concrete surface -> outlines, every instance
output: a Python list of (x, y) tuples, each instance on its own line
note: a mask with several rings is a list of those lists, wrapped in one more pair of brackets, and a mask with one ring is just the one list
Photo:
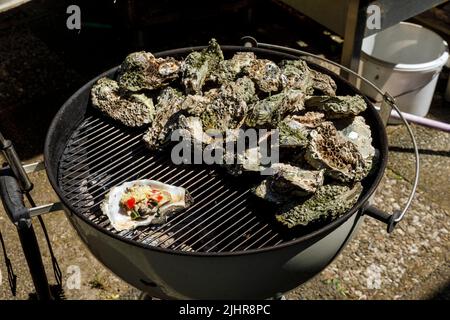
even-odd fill
[[(384, 225), (367, 217), (357, 235), (330, 266), (314, 279), (286, 296), (290, 299), (448, 299), (450, 286), (449, 234), (450, 222), (449, 174), (450, 170), (450, 134), (413, 126), (421, 151), (422, 170), (419, 191), (405, 219), (392, 234), (388, 235)], [(15, 142), (20, 155), (26, 162), (41, 160), (44, 139), (49, 122), (62, 103), (82, 84), (100, 72), (120, 62), (126, 52), (134, 51), (137, 45), (126, 42), (132, 38), (106, 30), (84, 30), (76, 36), (64, 29), (64, 10), (65, 2), (37, 0), (0, 17), (0, 130)], [(155, 50), (170, 47), (179, 47), (191, 43), (203, 43), (212, 36), (221, 35), (226, 43), (236, 43), (240, 32), (252, 34), (261, 40), (295, 47), (299, 42), (307, 50), (323, 53), (329, 58), (337, 59), (341, 46), (332, 41), (322, 40), (320, 27), (302, 17), (293, 18), (285, 13), (261, 5), (248, 25), (243, 23), (226, 31), (214, 24), (208, 29), (201, 23), (185, 26), (185, 30), (178, 29), (171, 40), (155, 38), (151, 45)], [(44, 217), (54, 249), (63, 273), (65, 296), (69, 299), (136, 299), (139, 293), (105, 269), (84, 247), (61, 211)], [(406, 130), (401, 126), (388, 127), (390, 143), (389, 168), (373, 201), (382, 209), (390, 211), (400, 209), (407, 197), (413, 176), (412, 153)], [(32, 284), (15, 230), (0, 205), (0, 229), (5, 240), (7, 251), (17, 275), (17, 295), (13, 297), (8, 288), (3, 255), (0, 255), (0, 299), (28, 299), (33, 292)], [(450, 104), (441, 98), (448, 75), (447, 70), (441, 75), (429, 117), (450, 122)], [(33, 195), (40, 205), (57, 200), (47, 180), (45, 171), (31, 175), (34, 185)], [(50, 282), (54, 283), (49, 255), (42, 232), (35, 220), (35, 224)], [(74, 288), (71, 276), (78, 267), (81, 273), (80, 288)], [(63, 27), (55, 28), (54, 23), (62, 23)], [(93, 19), (94, 13), (88, 12), (87, 16)]]

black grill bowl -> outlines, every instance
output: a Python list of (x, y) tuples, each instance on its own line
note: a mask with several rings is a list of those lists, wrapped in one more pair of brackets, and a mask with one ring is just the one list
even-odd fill
[[(334, 259), (356, 231), (362, 219), (362, 210), (380, 182), (387, 163), (387, 141), (385, 129), (377, 112), (367, 99), (369, 107), (363, 114), (372, 131), (374, 145), (379, 151), (377, 171), (363, 181), (364, 191), (357, 203), (349, 212), (328, 224), (287, 234), (263, 218), (270, 212), (260, 212), (261, 208), (250, 195), (249, 186), (244, 181), (231, 178), (212, 167), (173, 165), (166, 153), (147, 151), (140, 140), (143, 130), (130, 130), (100, 115), (90, 105), (90, 90), (94, 82), (102, 76), (113, 77), (116, 67), (87, 83), (63, 105), (53, 120), (47, 135), (44, 153), (47, 172), (51, 184), (63, 203), (67, 217), (92, 253), (108, 268), (125, 281), (154, 297), (177, 299), (259, 299), (276, 297), (297, 287), (321, 271)], [(175, 215), (164, 225), (118, 233), (110, 225), (106, 217), (101, 214), (99, 207), (104, 195), (112, 186), (139, 178), (149, 178), (185, 187), (192, 193), (195, 203), (191, 208)], [(224, 55), (229, 56), (238, 51), (254, 51), (258, 57), (278, 61), (282, 59), (298, 59), (293, 55), (265, 49), (223, 46)], [(362, 94), (341, 77), (317, 65), (309, 63), (311, 67), (333, 77), (338, 86), (338, 94)], [(204, 47), (178, 49), (159, 53), (154, 56), (185, 56), (190, 52)]]

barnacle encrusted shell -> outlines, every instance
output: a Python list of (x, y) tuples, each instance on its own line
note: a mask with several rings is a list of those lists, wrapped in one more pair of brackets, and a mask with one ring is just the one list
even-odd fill
[(357, 116), (353, 118), (341, 119), (336, 121), (335, 125), (338, 131), (344, 139), (353, 143), (357, 148), (363, 159), (365, 164), (364, 173), (368, 173), (372, 167), (373, 163), (373, 159), (375, 155), (375, 149), (372, 144), (371, 129), (366, 123), (362, 116)]
[(304, 95), (301, 91), (290, 89), (257, 102), (252, 105), (245, 121), (246, 125), (250, 127), (262, 127), (266, 126), (270, 128), (275, 128), (278, 124), (287, 114), (299, 111), (304, 108)]
[(227, 60), (221, 61), (218, 69), (215, 73), (215, 77), (217, 78), (220, 83), (231, 81), (235, 81), (237, 77), (241, 76), (246, 68), (250, 66), (257, 58), (253, 52), (239, 52), (234, 54), (232, 58)]
[(331, 122), (325, 122), (310, 133), (311, 140), (306, 150), (305, 158), (310, 165), (317, 169), (325, 169), (327, 175), (333, 178), (344, 182), (359, 181), (366, 175), (366, 164), (361, 154), (355, 144), (345, 139), (339, 134), (334, 126)]
[(367, 107), (365, 100), (359, 95), (355, 95), (353, 96), (313, 96), (306, 99), (305, 103), (305, 107), (308, 109), (316, 110), (324, 112), (328, 119), (333, 119), (345, 117), (350, 116), (355, 116), (364, 111)]
[(255, 195), (272, 202), (279, 203), (286, 201), (289, 197), (296, 196), (305, 196), (316, 192), (319, 187), (323, 185), (324, 179), (324, 170), (307, 170), (287, 164), (279, 163), (272, 166), (275, 170), (275, 174), (269, 177), (254, 189)]
[(214, 74), (219, 67), (220, 62), (224, 60), (223, 54), (218, 43), (215, 39), (210, 39), (209, 46), (200, 52), (196, 51), (189, 54), (183, 62), (181, 66), (182, 76), (182, 82), (186, 90), (186, 93), (191, 94), (201, 93), (201, 89), (210, 76), (214, 81)]
[(281, 79), (283, 88), (287, 88), (296, 89), (301, 91), (306, 94), (311, 95), (313, 92), (313, 78), (309, 68), (305, 61), (301, 60), (294, 61), (290, 60), (284, 60), (280, 63), (281, 67)]
[(272, 61), (265, 59), (255, 59), (257, 60), (252, 60), (250, 65), (245, 68), (245, 74), (253, 80), (256, 84), (259, 90), (269, 93), (272, 92), (276, 92), (280, 90), (282, 85), (281, 82), (281, 71), (279, 67)]
[(155, 107), (155, 113), (154, 120), (151, 127), (146, 132), (143, 137), (143, 140), (150, 149), (158, 149), (168, 138), (168, 134), (175, 128), (177, 122), (184, 98), (181, 92), (170, 87), (168, 87), (163, 89), (157, 99), (157, 103)]
[(348, 211), (355, 205), (363, 189), (360, 183), (356, 183), (352, 188), (346, 185), (332, 184), (325, 185), (319, 188), (317, 192), (313, 194), (310, 198), (305, 199), (297, 199), (284, 205), (276, 216), (277, 220), (289, 228), (301, 225), (305, 226), (312, 222), (330, 218), (335, 219)]
[(182, 135), (185, 140), (191, 140), (192, 143), (200, 145), (203, 144), (208, 144), (212, 142), (212, 140), (203, 130), (201, 118), (197, 117), (180, 115), (177, 121), (177, 129), (180, 129)]
[(304, 127), (309, 128), (311, 129), (316, 127), (325, 121), (325, 116), (323, 113), (319, 112), (307, 112), (303, 115), (292, 115), (291, 118), (296, 121), (303, 125)]
[[(120, 185), (113, 187), (106, 196), (100, 206), (102, 211), (109, 219), (112, 226), (118, 231), (135, 229), (134, 228), (151, 224), (158, 224), (166, 222), (169, 215), (175, 212), (188, 207), (192, 202), (192, 198), (186, 189), (166, 184), (153, 180), (144, 179), (126, 182)], [(149, 215), (141, 219), (135, 220), (131, 219), (131, 217), (127, 215), (124, 208), (120, 206), (120, 200), (126, 189), (138, 185), (147, 185), (155, 189), (167, 191), (171, 196), (171, 201), (163, 205), (159, 209), (159, 213), (155, 213), (154, 215)]]
[(248, 111), (248, 103), (252, 102), (255, 96), (255, 90), (253, 82), (247, 77), (243, 77), (234, 82), (228, 82), (224, 84), (218, 89), (213, 89), (206, 92), (204, 96), (194, 95), (189, 95), (183, 104), (183, 110), (192, 115), (197, 116), (201, 119), (204, 131), (213, 130), (217, 130), (223, 132), (228, 129), (232, 129), (239, 128), (243, 123)]
[(310, 68), (313, 81), (313, 86), (314, 90), (316, 90), (324, 94), (324, 95), (335, 96), (336, 92), (337, 86), (334, 80), (329, 76), (318, 71), (311, 69)]
[(278, 126), (279, 134), (279, 143), (281, 147), (305, 147), (308, 143), (308, 138), (310, 129), (299, 122), (290, 117), (288, 117), (281, 121)]
[(179, 76), (180, 66), (180, 62), (171, 57), (165, 58), (155, 58), (151, 53), (142, 51), (130, 54), (125, 59), (120, 68), (117, 80), (120, 87), (134, 92), (146, 89), (147, 90), (153, 90), (164, 86)]
[(305, 61), (300, 59), (301, 60), (284, 60), (280, 63), (281, 67), (281, 79), (283, 88), (291, 88), (300, 90), (306, 94), (311, 95), (316, 89), (326, 95), (334, 96), (337, 87), (333, 79), (327, 75), (319, 72), (310, 68)]
[(139, 127), (151, 123), (154, 117), (155, 109), (152, 99), (144, 94), (131, 94), (129, 95), (121, 94), (119, 87), (116, 81), (108, 78), (100, 78), (93, 86), (91, 90), (91, 95), (92, 105), (110, 117), (123, 123), (124, 125), (132, 127)]

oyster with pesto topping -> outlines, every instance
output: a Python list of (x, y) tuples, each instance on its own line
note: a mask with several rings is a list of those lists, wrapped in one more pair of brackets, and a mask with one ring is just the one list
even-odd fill
[(123, 123), (124, 125), (132, 127), (140, 127), (151, 123), (155, 114), (155, 108), (152, 99), (144, 94), (128, 94), (122, 93), (116, 81), (108, 78), (100, 78), (93, 86), (91, 90), (91, 95), (92, 105), (112, 118)]
[(302, 225), (303, 227), (313, 222), (328, 219), (334, 219), (340, 216), (352, 208), (356, 203), (362, 191), (362, 187), (360, 183), (356, 183), (352, 188), (346, 185), (332, 184), (325, 185), (319, 188), (311, 197), (302, 199), (297, 199), (289, 202), (284, 205), (276, 216), (277, 220), (289, 228)]
[(133, 53), (127, 56), (120, 68), (117, 80), (120, 87), (129, 91), (135, 92), (143, 90), (153, 90), (165, 86), (172, 81), (178, 78), (180, 69), (180, 62), (171, 57), (165, 58), (155, 58), (151, 53), (142, 51)]

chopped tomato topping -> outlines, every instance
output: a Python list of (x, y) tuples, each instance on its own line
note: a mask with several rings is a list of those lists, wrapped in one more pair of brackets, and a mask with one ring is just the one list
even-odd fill
[(159, 195), (156, 197), (156, 201), (159, 202), (162, 200), (163, 200), (163, 196)]
[(126, 202), (126, 204), (128, 208), (129, 209), (135, 208), (134, 207), (136, 203), (136, 201), (134, 197), (129, 198)]

